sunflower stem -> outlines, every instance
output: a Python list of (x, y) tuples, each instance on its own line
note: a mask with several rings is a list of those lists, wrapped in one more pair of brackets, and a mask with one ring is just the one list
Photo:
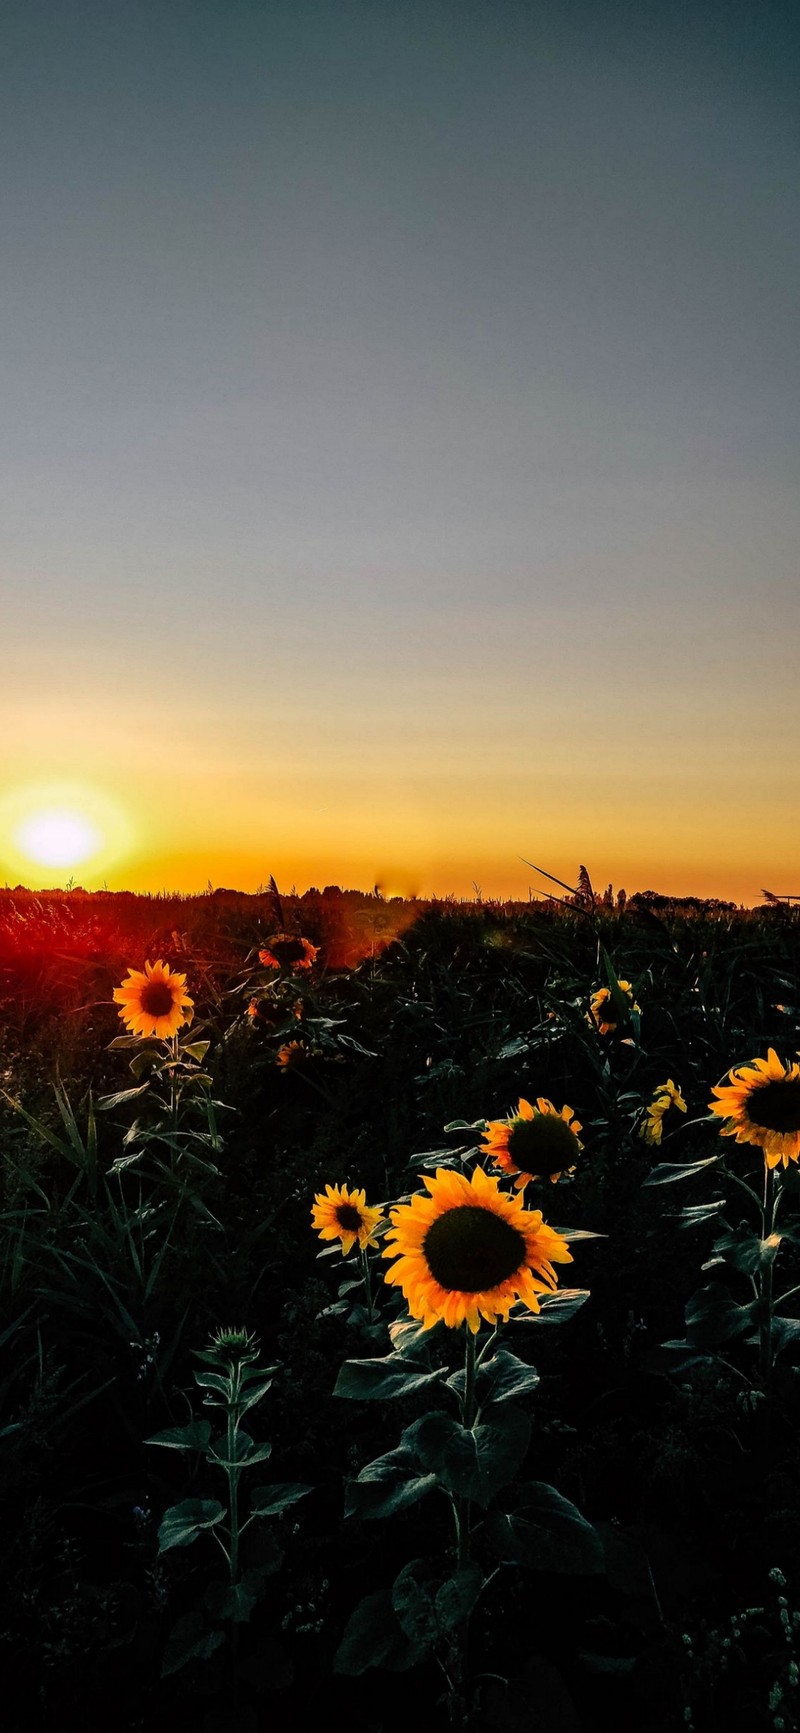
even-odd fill
[(375, 1322), (375, 1314), (372, 1296), (371, 1273), (368, 1254), (364, 1246), (359, 1247), (369, 1326)]
[(229, 1487), (230, 1521), (230, 1581), (233, 1586), (237, 1580), (238, 1570), (239, 1526), (238, 1515), (238, 1477), (239, 1471), (236, 1457), (239, 1401), (241, 1378), (241, 1366), (238, 1362), (231, 1366), (230, 1391), (227, 1419), (227, 1448), (228, 1462), (227, 1475)]
[[(770, 1258), (762, 1267), (760, 1273), (761, 1300), (760, 1337), (760, 1369), (765, 1385), (769, 1382), (772, 1369), (773, 1352), (772, 1331), (773, 1307), (773, 1269), (774, 1259)], [(762, 1213), (762, 1242), (766, 1242), (773, 1233), (776, 1208), (775, 1169), (768, 1166), (765, 1155), (764, 1172), (764, 1195)]]
[(466, 1428), (472, 1429), (475, 1418), (475, 1379), (477, 1359), (476, 1354), (476, 1336), (466, 1325), (465, 1330), (466, 1337), (465, 1360), (465, 1383), (463, 1412), (464, 1416), (463, 1423)]
[[(462, 1408), (462, 1422), (466, 1430), (472, 1430), (475, 1423), (476, 1411), (475, 1391), (476, 1377), (476, 1337), (465, 1323), (465, 1367), (464, 1394)], [(469, 1497), (458, 1500), (457, 1519), (458, 1545), (457, 1554), (457, 1564), (459, 1569), (470, 1561), (471, 1502)]]

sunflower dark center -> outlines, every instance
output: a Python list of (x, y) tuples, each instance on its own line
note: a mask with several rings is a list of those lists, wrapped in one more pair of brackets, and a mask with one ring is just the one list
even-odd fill
[(526, 1260), (526, 1250), (524, 1236), (505, 1220), (483, 1207), (467, 1205), (448, 1210), (435, 1220), (425, 1236), (424, 1253), (431, 1273), (444, 1289), (471, 1293), (491, 1290), (514, 1274)]
[(277, 936), (269, 942), (269, 949), (279, 964), (290, 964), (304, 959), (305, 949), (302, 939), (291, 936)]
[(173, 1008), (174, 1000), (173, 993), (168, 984), (162, 981), (149, 979), (141, 991), (141, 1004), (143, 1012), (153, 1017), (163, 1017), (169, 1015)]
[(532, 1120), (516, 1119), (508, 1139), (509, 1154), (515, 1166), (525, 1173), (547, 1176), (561, 1172), (574, 1163), (579, 1152), (576, 1135), (559, 1115), (536, 1112)]
[(610, 995), (596, 1006), (596, 1015), (600, 1023), (616, 1023), (618, 1019), (618, 1015), (613, 1000)]
[(357, 1233), (363, 1225), (359, 1210), (354, 1205), (347, 1203), (342, 1203), (337, 1206), (336, 1215), (339, 1226), (348, 1232)]
[(800, 1130), (800, 1079), (788, 1079), (784, 1081), (775, 1080), (753, 1089), (746, 1102), (746, 1113), (751, 1123), (775, 1132), (794, 1132)]

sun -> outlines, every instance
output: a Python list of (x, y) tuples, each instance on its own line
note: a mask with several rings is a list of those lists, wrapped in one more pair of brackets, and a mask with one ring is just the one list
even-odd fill
[(15, 838), (18, 847), (34, 862), (50, 867), (77, 866), (99, 852), (102, 839), (95, 826), (79, 813), (65, 809), (54, 808), (31, 815), (18, 827)]
[(92, 876), (102, 879), (108, 867), (127, 852), (131, 835), (131, 823), (114, 800), (98, 790), (76, 782), (52, 781), (7, 791), (0, 801), (0, 848), (5, 874), (30, 882), (33, 868), (41, 886), (62, 882), (64, 873), (86, 868)]

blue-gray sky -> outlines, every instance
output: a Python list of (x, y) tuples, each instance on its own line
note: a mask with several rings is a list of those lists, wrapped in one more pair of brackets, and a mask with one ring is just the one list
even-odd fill
[(522, 852), (559, 873), (590, 855), (598, 876), (752, 896), (797, 858), (798, 457), (799, 11), (789, 4), (522, 4), (512, 0), (158, 0), (6, 0), (0, 20), (2, 610), (7, 672), (0, 720), (9, 755), (1, 783), (11, 799), (66, 777), (125, 806), (130, 838), (109, 882), (256, 882), (275, 866), (297, 882), (336, 878), (439, 889), (520, 889)]

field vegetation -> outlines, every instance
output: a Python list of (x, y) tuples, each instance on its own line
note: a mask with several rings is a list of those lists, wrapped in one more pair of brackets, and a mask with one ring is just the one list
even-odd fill
[(800, 911), (775, 900), (756, 910), (645, 894), (596, 897), (584, 870), (576, 887), (527, 904), (406, 902), (329, 887), (300, 896), (218, 890), (196, 898), (81, 892), (0, 891), (0, 1344), (0, 1636), (8, 1733), (84, 1728), (254, 1730), (325, 1714), (361, 1733), (405, 1733), (409, 1725), (504, 1733), (598, 1733), (611, 1724), (645, 1733), (796, 1733), (800, 1725), (800, 1065)]

